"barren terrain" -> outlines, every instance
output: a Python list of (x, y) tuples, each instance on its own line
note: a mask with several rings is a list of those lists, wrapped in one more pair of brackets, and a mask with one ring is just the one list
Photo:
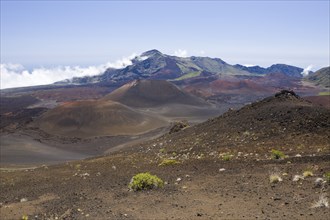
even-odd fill
[[(32, 219), (253, 219), (327, 219), (330, 213), (327, 203), (329, 194), (329, 182), (324, 175), (330, 171), (330, 109), (315, 105), (300, 98), (293, 93), (286, 91), (238, 110), (231, 110), (221, 116), (171, 134), (166, 134), (153, 140), (148, 138), (141, 142), (122, 146), (113, 151), (109, 151), (109, 155), (55, 165), (21, 169), (7, 168), (3, 167), (1, 171), (1, 182), (0, 207), (2, 219), (18, 219), (25, 215)], [(128, 185), (132, 177), (139, 172), (149, 172), (161, 178), (165, 183), (164, 188), (136, 192), (128, 190)], [(273, 159), (271, 149), (281, 150), (286, 156), (282, 159)], [(178, 164), (159, 166), (166, 159), (176, 160)], [(271, 180), (274, 175), (278, 178), (278, 182)]]

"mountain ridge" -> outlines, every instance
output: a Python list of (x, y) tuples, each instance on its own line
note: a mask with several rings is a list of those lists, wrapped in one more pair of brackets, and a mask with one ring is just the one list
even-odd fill
[(294, 77), (302, 77), (302, 75), (303, 69), (301, 68), (290, 65), (284, 64), (274, 64), (266, 68), (258, 66), (251, 66), (249, 67), (238, 64), (235, 65), (235, 67), (249, 72), (252, 73), (264, 74), (277, 73), (283, 73), (286, 75)]
[(326, 87), (326, 88), (330, 88), (330, 67), (325, 67), (321, 69), (311, 74), (310, 74), (306, 77), (307, 79), (308, 80), (316, 84), (316, 85), (320, 85)]
[(203, 77), (214, 76), (218, 77), (225, 76), (244, 76), (265, 75), (271, 73), (282, 73), (290, 77), (294, 77), (301, 78), (303, 70), (302, 68), (283, 64), (274, 64), (267, 68), (259, 67), (261, 66), (247, 67), (239, 64), (233, 65), (229, 64), (219, 58), (201, 57), (196, 56), (186, 57), (180, 57), (164, 54), (157, 50), (153, 49), (142, 53), (140, 56), (137, 56), (131, 60), (132, 64), (124, 68), (118, 69), (109, 68), (102, 74), (95, 76), (89, 76), (70, 79), (55, 83), (58, 84), (82, 84), (106, 82), (126, 82), (138, 79), (154, 79), (175, 80), (185, 76), (190, 77), (205, 76)]

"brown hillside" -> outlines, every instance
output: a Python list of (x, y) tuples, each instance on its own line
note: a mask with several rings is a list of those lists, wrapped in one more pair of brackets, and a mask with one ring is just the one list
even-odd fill
[(231, 110), (220, 116), (174, 134), (164, 136), (153, 143), (153, 145), (161, 142), (163, 147), (170, 151), (193, 149), (193, 151), (208, 153), (219, 150), (232, 152), (244, 148), (248, 149), (252, 151), (267, 152), (272, 148), (279, 149), (286, 151), (292, 151), (296, 150), (300, 147), (305, 147), (315, 152), (318, 147), (324, 145), (330, 150), (330, 110), (323, 107), (315, 105), (299, 97), (292, 92), (286, 91), (282, 91), (274, 96), (246, 106), (238, 110)]
[(171, 83), (163, 80), (136, 80), (124, 85), (103, 98), (105, 100), (111, 100), (116, 101), (129, 106), (136, 107), (152, 107), (170, 104), (176, 103), (181, 104), (200, 106), (204, 106), (208, 105), (206, 102), (199, 98), (193, 96), (181, 90)]
[[(274, 96), (244, 107), (239, 110), (232, 110), (221, 116), (196, 126), (186, 127), (182, 130), (157, 139), (121, 149), (105, 156), (51, 166), (41, 166), (29, 169), (1, 169), (0, 219), (20, 219), (25, 216), (32, 219), (65, 219), (238, 219), (329, 219), (328, 196), (330, 192), (329, 181), (325, 178), (330, 169), (329, 139), (330, 123), (329, 110), (312, 104), (286, 90)], [(131, 182), (135, 183), (133, 176), (147, 171), (164, 181), (164, 186), (160, 188), (158, 184), (151, 190), (145, 189), (137, 192), (127, 190)], [(271, 159), (271, 147), (282, 151), (288, 156), (283, 159)], [(151, 181), (142, 181), (141, 185), (145, 186)]]
[(322, 106), (330, 109), (330, 95), (325, 95), (321, 96), (311, 96), (305, 97), (303, 98), (311, 102), (316, 105), (320, 105)]
[(143, 133), (166, 124), (165, 122), (159, 119), (139, 113), (128, 107), (116, 102), (108, 101), (78, 101), (76, 102), (69, 102), (50, 110), (43, 115), (37, 122), (40, 126), (40, 128), (48, 133), (64, 136), (84, 137), (88, 137), (110, 135), (119, 135)]

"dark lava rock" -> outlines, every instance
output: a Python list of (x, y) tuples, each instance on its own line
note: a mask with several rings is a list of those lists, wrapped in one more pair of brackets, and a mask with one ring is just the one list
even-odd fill
[(189, 127), (189, 125), (188, 121), (184, 120), (183, 121), (179, 121), (174, 123), (174, 124), (171, 128), (169, 132), (169, 134), (175, 133), (180, 131), (187, 127)]

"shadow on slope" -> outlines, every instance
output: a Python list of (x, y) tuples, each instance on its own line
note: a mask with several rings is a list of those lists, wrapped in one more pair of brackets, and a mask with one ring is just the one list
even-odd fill
[(97, 100), (99, 101), (85, 101), (69, 102), (50, 110), (43, 115), (36, 122), (40, 127), (43, 130), (48, 133), (57, 135), (85, 138), (97, 136), (114, 135), (130, 135), (142, 133), (164, 126), (168, 123), (158, 118), (141, 113), (119, 103), (111, 101)]

